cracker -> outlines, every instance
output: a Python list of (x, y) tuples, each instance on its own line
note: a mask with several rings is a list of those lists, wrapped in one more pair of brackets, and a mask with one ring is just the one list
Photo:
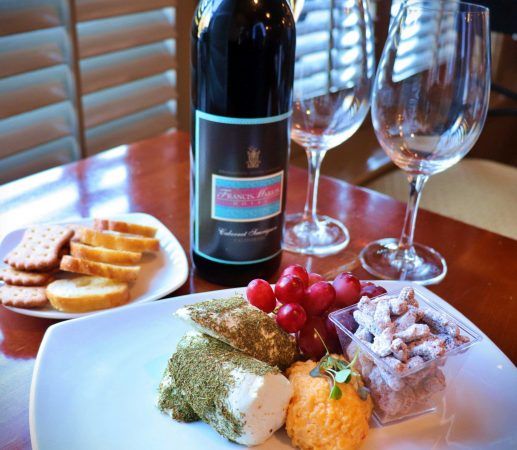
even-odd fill
[(57, 225), (47, 226), (31, 227), (26, 230), (21, 241), (7, 256), (4, 261), (12, 267), (19, 270), (28, 271), (47, 271), (59, 267), (60, 257), (60, 253), (63, 247), (68, 244), (74, 232), (69, 228)]
[(1, 280), (10, 285), (19, 286), (23, 286), (27, 287), (32, 286), (44, 286), (51, 282), (53, 278), (50, 273), (45, 273), (29, 272), (19, 271), (10, 267), (0, 268), (0, 280)]
[(0, 288), (0, 301), (3, 305), (21, 308), (36, 308), (45, 306), (48, 302), (46, 294), (46, 287), (25, 287), (2, 285)]

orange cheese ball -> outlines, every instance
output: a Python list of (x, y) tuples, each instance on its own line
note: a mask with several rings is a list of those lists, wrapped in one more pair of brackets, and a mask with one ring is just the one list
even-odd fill
[(355, 376), (349, 384), (339, 384), (343, 394), (339, 400), (329, 399), (330, 384), (327, 378), (311, 377), (309, 373), (317, 364), (312, 361), (294, 363), (286, 372), (293, 388), (294, 393), (288, 409), (286, 423), (286, 430), (294, 445), (302, 450), (354, 450), (360, 447), (367, 435), (373, 406), (370, 396), (365, 401), (360, 398), (356, 390), (360, 381)]

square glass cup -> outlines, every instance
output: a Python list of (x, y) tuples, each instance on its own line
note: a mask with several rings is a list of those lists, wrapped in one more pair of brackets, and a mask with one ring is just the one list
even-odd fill
[[(453, 316), (428, 298), (414, 286), (415, 298), (421, 307), (427, 307), (445, 316), (459, 327), (461, 335), (471, 340), (447, 351), (443, 356), (425, 362), (411, 369), (406, 370), (401, 374), (397, 372), (346, 327), (353, 321), (353, 312), (359, 308), (355, 305), (333, 312), (329, 316), (331, 321), (335, 324), (345, 359), (351, 360), (358, 351), (358, 359), (355, 367), (361, 374), (367, 388), (369, 388), (375, 405), (374, 416), (381, 425), (385, 425), (406, 420), (430, 412), (435, 411), (437, 406), (443, 399), (447, 390), (452, 386), (456, 377), (469, 355), (469, 350), (483, 339), (480, 335), (458, 318)], [(398, 295), (398, 292), (389, 292), (383, 295)]]

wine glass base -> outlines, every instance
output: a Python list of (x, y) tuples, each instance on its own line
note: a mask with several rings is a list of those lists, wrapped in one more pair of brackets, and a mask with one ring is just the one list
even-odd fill
[(414, 258), (408, 261), (404, 261), (401, 257), (398, 247), (398, 240), (394, 238), (389, 238), (376, 241), (371, 243), (362, 250), (359, 256), (362, 266), (371, 274), (381, 279), (392, 280), (401, 280), (412, 281), (424, 285), (435, 284), (441, 281), (445, 276), (447, 272), (447, 266), (444, 258), (432, 248), (419, 244), (414, 244), (415, 253)]
[(289, 251), (309, 255), (323, 256), (337, 253), (342, 250), (348, 245), (350, 238), (348, 230), (342, 223), (335, 219), (325, 216), (317, 215), (318, 223), (305, 220), (302, 213), (286, 215), (285, 222), (283, 244), (283, 249)]

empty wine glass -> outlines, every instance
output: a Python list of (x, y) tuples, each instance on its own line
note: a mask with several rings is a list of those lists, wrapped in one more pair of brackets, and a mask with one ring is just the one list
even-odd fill
[(380, 144), (395, 164), (407, 173), (410, 186), (410, 196), (401, 238), (383, 239), (370, 244), (359, 254), (363, 267), (375, 276), (385, 279), (411, 280), (423, 284), (435, 283), (443, 279), (447, 270), (445, 259), (433, 249), (413, 242), (418, 207), (422, 190), (430, 175), (444, 171), (459, 161), (472, 147), (481, 133), (487, 114), (490, 84), (490, 53), (489, 12), (487, 8), (453, 0), (444, 1), (430, 0), (409, 0), (404, 2), (392, 26), (382, 55), (374, 84), (372, 100), (372, 116), (374, 128)]
[(345, 226), (335, 219), (317, 214), (317, 200), (320, 169), (323, 158), (328, 150), (342, 143), (355, 133), (364, 120), (369, 108), (371, 85), (374, 75), (374, 50), (372, 25), (366, 0), (300, 0), (296, 2), (295, 14), (298, 18), (293, 113), (292, 138), (306, 149), (309, 166), (308, 189), (304, 212), (287, 216), (284, 232), (284, 249), (305, 254), (322, 255), (334, 253), (346, 247), (349, 241), (349, 234)]

